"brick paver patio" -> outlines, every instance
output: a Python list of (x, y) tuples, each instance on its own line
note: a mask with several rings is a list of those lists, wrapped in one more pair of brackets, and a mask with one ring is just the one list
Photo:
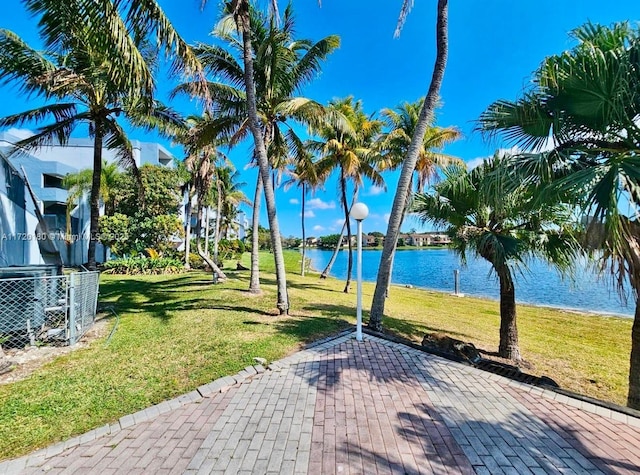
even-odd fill
[(369, 335), (360, 344), (349, 334), (323, 343), (271, 364), (268, 369), (253, 366), (232, 377), (225, 377), (188, 394), (121, 419), (115, 423), (19, 459), (0, 463), (0, 473), (153, 474), (175, 473), (282, 474), (416, 474), (420, 473), (467, 474), (640, 473), (640, 421), (636, 418), (546, 390), (516, 382)]

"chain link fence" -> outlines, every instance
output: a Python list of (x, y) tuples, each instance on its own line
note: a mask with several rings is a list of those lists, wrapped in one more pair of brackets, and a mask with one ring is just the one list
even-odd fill
[(10, 268), (0, 269), (0, 344), (4, 340), (6, 345), (43, 344), (71, 345), (76, 343), (93, 324), (95, 320), (98, 292), (98, 272), (86, 272), (63, 275), (52, 275), (56, 272), (44, 266), (40, 268)]

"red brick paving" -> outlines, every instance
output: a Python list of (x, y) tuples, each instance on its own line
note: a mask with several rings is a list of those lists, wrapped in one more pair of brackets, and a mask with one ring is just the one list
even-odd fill
[(0, 463), (0, 473), (73, 473), (106, 475), (112, 473), (191, 473), (374, 474), (378, 473), (437, 474), (640, 473), (640, 423), (632, 418), (509, 380), (373, 337), (360, 343), (345, 335), (271, 364), (271, 371), (259, 374), (249, 368), (235, 379), (229, 378), (135, 415), (122, 418), (110, 436), (105, 428), (17, 460)]

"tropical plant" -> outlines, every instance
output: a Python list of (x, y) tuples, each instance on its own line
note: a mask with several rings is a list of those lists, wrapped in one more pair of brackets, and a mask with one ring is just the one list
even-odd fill
[(480, 117), (478, 127), (492, 137), (500, 135), (512, 144), (537, 153), (523, 153), (518, 166), (520, 179), (552, 181), (540, 197), (556, 201), (558, 194), (571, 195), (587, 224), (586, 239), (591, 246), (595, 245), (602, 270), (608, 269), (620, 289), (629, 283), (636, 299), (636, 313), (631, 337), (632, 345), (630, 360), (628, 406), (640, 410), (640, 223), (638, 219), (640, 168), (640, 131), (637, 120), (640, 115), (640, 69), (637, 64), (640, 53), (640, 31), (626, 23), (617, 23), (609, 27), (588, 23), (571, 32), (578, 44), (564, 53), (546, 58), (534, 75), (534, 86), (515, 101), (501, 100), (494, 102)]
[(500, 291), (500, 340), (498, 354), (502, 357), (518, 361), (521, 359), (517, 330), (514, 273), (526, 268), (526, 261), (533, 256), (543, 257), (562, 270), (568, 270), (579, 250), (573, 231), (575, 226), (571, 207), (563, 204), (541, 203), (535, 199), (538, 189), (527, 186), (512, 187), (503, 177), (510, 163), (511, 157), (497, 154), (470, 172), (463, 166), (452, 166), (445, 170), (446, 179), (434, 186), (434, 192), (417, 194), (412, 210), (424, 221), (445, 227), (452, 241), (452, 247), (464, 262), (470, 253), (487, 260), (499, 281)]
[[(389, 131), (380, 138), (378, 145), (384, 153), (384, 159), (382, 163), (382, 169), (395, 170), (402, 165), (404, 160), (408, 153), (425, 99), (421, 99), (413, 103), (406, 102), (393, 109), (382, 109), (381, 114), (385, 121)], [(441, 128), (432, 125), (427, 128), (421, 149), (419, 151), (415, 169), (415, 189), (416, 193), (422, 193), (428, 185), (438, 179), (438, 170), (453, 164), (463, 165), (463, 160), (441, 152), (443, 147), (461, 138), (461, 133), (456, 127)], [(409, 192), (400, 224), (401, 229), (406, 217), (406, 211), (412, 206), (413, 187), (413, 175), (407, 192)], [(392, 257), (391, 272), (393, 268), (393, 259)], [(410, 232), (415, 233), (415, 229)]]
[[(66, 203), (66, 230), (67, 236), (71, 236), (71, 214), (74, 207), (79, 204), (83, 197), (90, 193), (93, 179), (93, 169), (85, 169), (74, 173), (67, 174), (62, 181), (62, 185), (68, 192)], [(99, 197), (104, 206), (104, 211), (105, 215), (112, 215), (114, 212), (114, 190), (120, 174), (117, 163), (109, 163), (103, 160), (101, 175)]]
[[(338, 37), (330, 36), (315, 43), (308, 40), (294, 40), (293, 35), (294, 20), (292, 6), (287, 6), (281, 24), (275, 10), (270, 19), (250, 7), (249, 2), (236, 0), (226, 4), (225, 15), (214, 32), (228, 47), (199, 45), (196, 49), (207, 70), (223, 80), (219, 83), (208, 83), (216, 118), (212, 125), (216, 135), (221, 127), (228, 130), (235, 143), (251, 133), (254, 138), (254, 158), (258, 164), (259, 172), (253, 206), (252, 228), (259, 225), (260, 194), (264, 191), (270, 230), (272, 236), (278, 286), (278, 308), (282, 314), (288, 311), (285, 271), (276, 212), (272, 170), (283, 170), (290, 146), (301, 143), (294, 130), (286, 123), (292, 119), (304, 124), (319, 120), (324, 112), (322, 106), (314, 101), (294, 95), (317, 75), (322, 60), (339, 45)], [(252, 276), (250, 280), (250, 292), (260, 292), (258, 273), (258, 255), (252, 251)], [(185, 85), (178, 90), (191, 91), (190, 85)], [(258, 247), (254, 242), (253, 250)]]
[(296, 185), (301, 188), (301, 225), (302, 235), (301, 244), (302, 248), (301, 269), (301, 275), (305, 276), (306, 254), (306, 232), (305, 228), (306, 202), (306, 197), (309, 190), (314, 191), (321, 186), (324, 181), (322, 177), (318, 175), (318, 168), (314, 160), (313, 156), (305, 151), (301, 151), (300, 155), (291, 169), (287, 172), (290, 177), (285, 183), (285, 190), (291, 186)]
[(317, 138), (307, 142), (307, 147), (320, 155), (320, 159), (317, 164), (318, 174), (323, 180), (334, 170), (338, 170), (339, 174), (338, 183), (338, 190), (344, 213), (348, 245), (349, 250), (347, 276), (344, 292), (349, 293), (352, 274), (353, 258), (350, 220), (349, 216), (350, 210), (348, 195), (348, 185), (350, 181), (353, 185), (351, 197), (354, 202), (365, 177), (377, 186), (384, 186), (384, 181), (378, 170), (380, 157), (375, 147), (375, 141), (382, 128), (382, 122), (364, 113), (361, 101), (354, 101), (352, 97), (330, 101), (328, 108), (334, 111), (336, 116), (344, 117), (348, 126), (326, 122), (320, 126), (312, 129)]
[(158, 258), (136, 257), (126, 258), (111, 260), (104, 263), (102, 267), (104, 273), (111, 274), (137, 275), (177, 274), (185, 270), (180, 260), (172, 258)]
[(87, 124), (90, 137), (94, 138), (93, 172), (90, 199), (90, 236), (88, 254), (88, 265), (92, 270), (96, 267), (95, 251), (98, 238), (99, 198), (103, 147), (114, 150), (123, 165), (135, 166), (132, 147), (117, 119), (121, 114), (134, 125), (149, 128), (173, 123), (175, 118), (171, 112), (153, 99), (155, 85), (153, 71), (157, 49), (152, 47), (152, 38), (167, 51), (172, 50), (193, 69), (197, 69), (197, 61), (169, 23), (155, 0), (118, 0), (99, 2), (88, 0), (25, 0), (26, 8), (34, 15), (39, 17), (39, 32), (46, 51), (41, 53), (31, 48), (13, 32), (0, 29), (0, 79), (4, 82), (16, 81), (22, 92), (54, 100), (51, 104), (0, 119), (0, 127), (19, 126), (26, 123), (50, 122), (37, 129), (34, 135), (16, 144), (16, 151), (21, 152), (55, 142), (66, 144), (73, 130), (80, 124)]
[[(195, 231), (196, 249), (198, 254), (207, 264), (212, 269), (215, 283), (219, 280), (225, 280), (226, 276), (217, 264), (204, 251), (201, 244), (203, 212), (211, 192), (212, 183), (216, 174), (216, 162), (222, 155), (214, 144), (206, 146), (197, 146), (189, 148), (189, 154), (185, 161), (186, 169), (191, 173), (189, 191), (187, 194), (187, 202), (191, 203), (194, 193), (196, 198), (196, 227)], [(187, 219), (191, 220), (190, 205)]]
[(216, 237), (229, 239), (232, 231), (238, 231), (236, 220), (239, 213), (239, 205), (244, 204), (251, 205), (251, 202), (241, 189), (246, 183), (239, 181), (240, 173), (231, 166), (225, 166), (216, 168), (215, 182), (215, 186), (212, 190), (213, 196), (212, 202), (216, 203), (217, 214), (216, 219), (220, 221), (216, 226)]
[[(176, 214), (180, 208), (182, 199), (181, 184), (183, 178), (179, 169), (155, 165), (145, 164), (136, 171), (132, 170), (119, 174), (111, 184), (112, 197), (110, 206), (111, 210), (107, 215), (116, 212), (130, 216), (141, 214), (148, 216), (156, 216), (166, 214)], [(140, 201), (140, 187), (145, 200)]]
[[(381, 331), (385, 303), (385, 299), (390, 281), (396, 243), (405, 210), (412, 179), (427, 130), (433, 120), (433, 114), (438, 101), (440, 88), (443, 80), (448, 53), (448, 0), (438, 0), (437, 9), (436, 44), (437, 51), (433, 73), (427, 95), (421, 109), (418, 121), (405, 159), (403, 163), (392, 207), (380, 262), (374, 294), (371, 307), (369, 325), (373, 330)], [(397, 35), (413, 3), (412, 1), (404, 0), (396, 34)]]
[[(421, 99), (413, 103), (405, 102), (393, 109), (382, 109), (381, 114), (386, 126), (389, 130), (380, 137), (378, 146), (383, 150), (385, 160), (381, 163), (385, 169), (394, 170), (401, 167), (410, 147), (412, 138), (417, 126), (424, 99)], [(437, 171), (453, 164), (463, 165), (463, 160), (442, 152), (443, 147), (461, 138), (461, 132), (455, 127), (439, 127), (431, 125), (426, 130), (422, 146), (419, 151), (415, 169), (415, 192), (422, 193), (430, 183), (438, 180)], [(410, 198), (412, 194), (410, 186)]]

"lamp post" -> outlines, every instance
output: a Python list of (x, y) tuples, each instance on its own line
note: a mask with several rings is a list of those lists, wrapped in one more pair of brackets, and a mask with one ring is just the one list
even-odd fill
[(363, 341), (362, 330), (362, 221), (367, 217), (369, 212), (368, 208), (364, 203), (358, 202), (353, 205), (350, 212), (350, 217), (356, 220), (357, 224), (357, 310), (356, 341)]

